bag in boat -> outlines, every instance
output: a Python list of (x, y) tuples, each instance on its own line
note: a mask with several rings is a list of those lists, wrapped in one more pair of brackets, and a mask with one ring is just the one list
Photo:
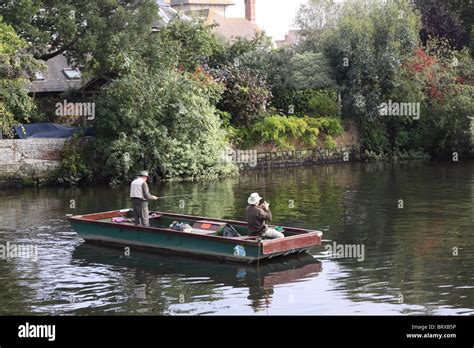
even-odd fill
[(188, 232), (189, 233), (193, 231), (193, 227), (188, 224), (186, 224), (182, 222), (178, 223), (177, 221), (174, 221), (170, 226), (171, 229), (178, 231), (184, 232)]
[(232, 226), (228, 224), (223, 228), (222, 236), (225, 237), (230, 238), (237, 237), (241, 237), (241, 236), (236, 229)]

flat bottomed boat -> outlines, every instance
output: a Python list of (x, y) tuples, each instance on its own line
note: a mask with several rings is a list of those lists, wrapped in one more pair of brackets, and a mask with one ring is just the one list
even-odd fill
[[(313, 230), (288, 227), (282, 227), (285, 238), (275, 239), (262, 239), (255, 236), (250, 236), (245, 222), (161, 212), (150, 212), (150, 227), (134, 225), (130, 209), (68, 217), (73, 228), (86, 242), (135, 249), (209, 258), (226, 261), (244, 263), (251, 263), (299, 253), (303, 253), (321, 244), (322, 232)], [(224, 236), (224, 231), (230, 229), (237, 232), (238, 236), (232, 237)], [(177, 230), (171, 226), (176, 225), (189, 225), (189, 229)]]

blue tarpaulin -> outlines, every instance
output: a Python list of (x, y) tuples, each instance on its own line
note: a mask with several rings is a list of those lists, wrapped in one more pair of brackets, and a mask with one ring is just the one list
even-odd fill
[(67, 138), (73, 136), (74, 134), (83, 132), (85, 136), (86, 135), (91, 135), (91, 128), (85, 129), (78, 127), (73, 127), (50, 123), (37, 123), (35, 124), (27, 124), (14, 126), (14, 130), (20, 139), (33, 138)]

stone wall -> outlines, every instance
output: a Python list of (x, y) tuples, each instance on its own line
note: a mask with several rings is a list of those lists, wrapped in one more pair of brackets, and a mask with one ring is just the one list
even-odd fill
[[(54, 171), (60, 167), (61, 163), (60, 153), (64, 146), (66, 139), (17, 139), (13, 140), (0, 140), (0, 187), (6, 187), (43, 184), (51, 178)], [(282, 150), (270, 145), (262, 145), (250, 150), (231, 150), (223, 156), (235, 163), (242, 169), (250, 169), (284, 167), (291, 167), (321, 163), (330, 163), (350, 161), (358, 158), (359, 154), (358, 146), (359, 140), (357, 130), (352, 125), (343, 135), (335, 139), (337, 145), (335, 149), (315, 148), (308, 148), (303, 145), (297, 146), (292, 150)]]
[(238, 165), (240, 169), (252, 169), (271, 168), (292, 167), (316, 164), (321, 163), (329, 163), (348, 162), (357, 159), (359, 155), (358, 145), (342, 145), (333, 149), (315, 148), (305, 148), (290, 150), (271, 150), (259, 148), (251, 150), (235, 150), (230, 153), (234, 163)]
[(28, 183), (38, 183), (48, 177), (48, 175), (60, 166), (60, 153), (65, 144), (65, 139), (36, 139), (31, 139), (0, 140), (0, 186), (5, 186), (22, 185)]
[[(316, 164), (321, 163), (332, 163), (345, 162), (357, 160), (360, 156), (359, 149), (359, 144), (360, 140), (357, 128), (354, 123), (349, 123), (344, 133), (335, 139), (337, 146), (333, 149), (329, 149), (322, 147), (309, 148), (304, 145), (295, 145), (295, 148), (291, 150), (282, 150), (270, 145), (261, 145), (249, 150), (241, 150), (235, 149), (230, 151), (229, 155), (233, 162), (237, 164), (241, 169), (253, 169), (268, 168), (291, 167)], [(324, 144), (324, 139), (319, 139), (318, 144)]]

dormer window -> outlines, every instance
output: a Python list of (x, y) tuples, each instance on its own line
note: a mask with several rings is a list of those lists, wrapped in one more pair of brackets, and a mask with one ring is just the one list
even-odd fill
[(63, 69), (63, 72), (67, 78), (67, 79), (74, 80), (81, 79), (81, 73), (79, 70), (75, 69)]
[(38, 71), (39, 72), (35, 72), (35, 80), (37, 81), (41, 81), (45, 80), (44, 76), (42, 72)]

